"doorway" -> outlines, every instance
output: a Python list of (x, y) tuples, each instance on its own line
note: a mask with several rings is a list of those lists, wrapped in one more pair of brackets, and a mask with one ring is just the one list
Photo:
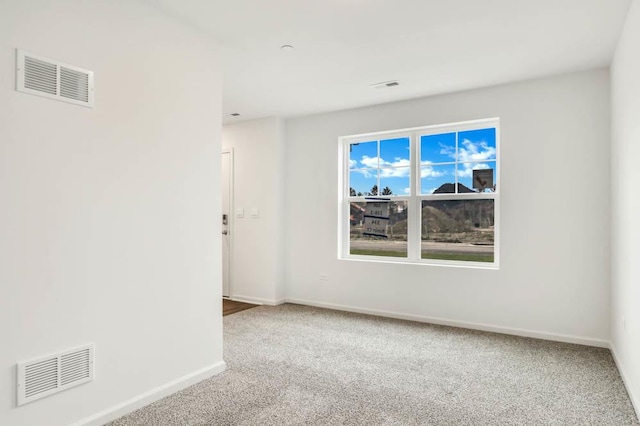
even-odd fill
[(229, 315), (249, 309), (259, 306), (259, 305), (252, 304), (225, 299), (223, 299), (223, 316)]
[(226, 149), (222, 151), (221, 172), (221, 197), (222, 207), (221, 211), (222, 233), (222, 294), (223, 298), (229, 298), (231, 293), (231, 234), (231, 227), (232, 189), (233, 173), (233, 153), (231, 149)]

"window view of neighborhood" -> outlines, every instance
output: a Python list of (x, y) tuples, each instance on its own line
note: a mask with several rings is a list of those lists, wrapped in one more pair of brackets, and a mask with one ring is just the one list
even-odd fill
[[(349, 144), (348, 170), (349, 182), (349, 254), (355, 255), (408, 258), (408, 232), (420, 232), (420, 252), (417, 258), (459, 261), (494, 262), (495, 232), (495, 201), (497, 169), (496, 127), (444, 132), (435, 134), (421, 134)], [(388, 218), (385, 236), (369, 236), (365, 225), (366, 203), (387, 198)], [(416, 143), (415, 151), (419, 160), (412, 163), (411, 154), (412, 143)], [(413, 178), (414, 169), (420, 178)]]
[(364, 226), (365, 202), (355, 202), (351, 203), (350, 228), (350, 253), (360, 255), (386, 256), (395, 257), (407, 257), (407, 203), (403, 201), (393, 201), (389, 203), (389, 224), (387, 228), (387, 238), (373, 237), (364, 236)]
[(486, 262), (494, 262), (494, 200), (487, 199), (485, 200), (436, 200), (422, 201), (421, 259), (441, 259)]

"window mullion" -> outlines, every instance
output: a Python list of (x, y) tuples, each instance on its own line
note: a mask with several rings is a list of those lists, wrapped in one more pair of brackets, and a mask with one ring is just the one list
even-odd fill
[(458, 194), (459, 187), (458, 180), (459, 176), (458, 172), (459, 156), (459, 132), (455, 132), (456, 138), (456, 147), (455, 156), (456, 154), (455, 160), (456, 160), (455, 164), (455, 168), (454, 172), (455, 176), (454, 183), (454, 194)]
[(377, 162), (378, 160), (377, 176), (376, 185), (377, 189), (377, 193), (373, 195), (379, 196), (381, 193), (381, 183), (380, 179), (381, 171), (381, 142), (379, 139), (377, 142)]
[(418, 138), (416, 133), (410, 134), (410, 157), (411, 169), (410, 198), (407, 206), (408, 210), (407, 233), (407, 255), (410, 260), (416, 260), (420, 258), (419, 252), (420, 250), (420, 211), (418, 206), (417, 193), (419, 189), (420, 169), (420, 162), (418, 156)]

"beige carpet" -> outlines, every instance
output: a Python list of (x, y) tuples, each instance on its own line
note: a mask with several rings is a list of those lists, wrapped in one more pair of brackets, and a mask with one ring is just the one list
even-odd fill
[(609, 350), (395, 320), (293, 305), (283, 305), (278, 307), (260, 307), (238, 313), (224, 318), (227, 371), (115, 421), (111, 426), (154, 425), (505, 425), (639, 425)]

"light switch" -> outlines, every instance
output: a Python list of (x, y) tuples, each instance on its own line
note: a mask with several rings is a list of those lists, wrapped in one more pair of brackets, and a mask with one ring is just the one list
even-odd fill
[(238, 218), (244, 218), (244, 208), (236, 208), (235, 211), (235, 216)]
[(250, 212), (250, 216), (253, 218), (259, 218), (259, 209), (257, 208), (251, 208)]

